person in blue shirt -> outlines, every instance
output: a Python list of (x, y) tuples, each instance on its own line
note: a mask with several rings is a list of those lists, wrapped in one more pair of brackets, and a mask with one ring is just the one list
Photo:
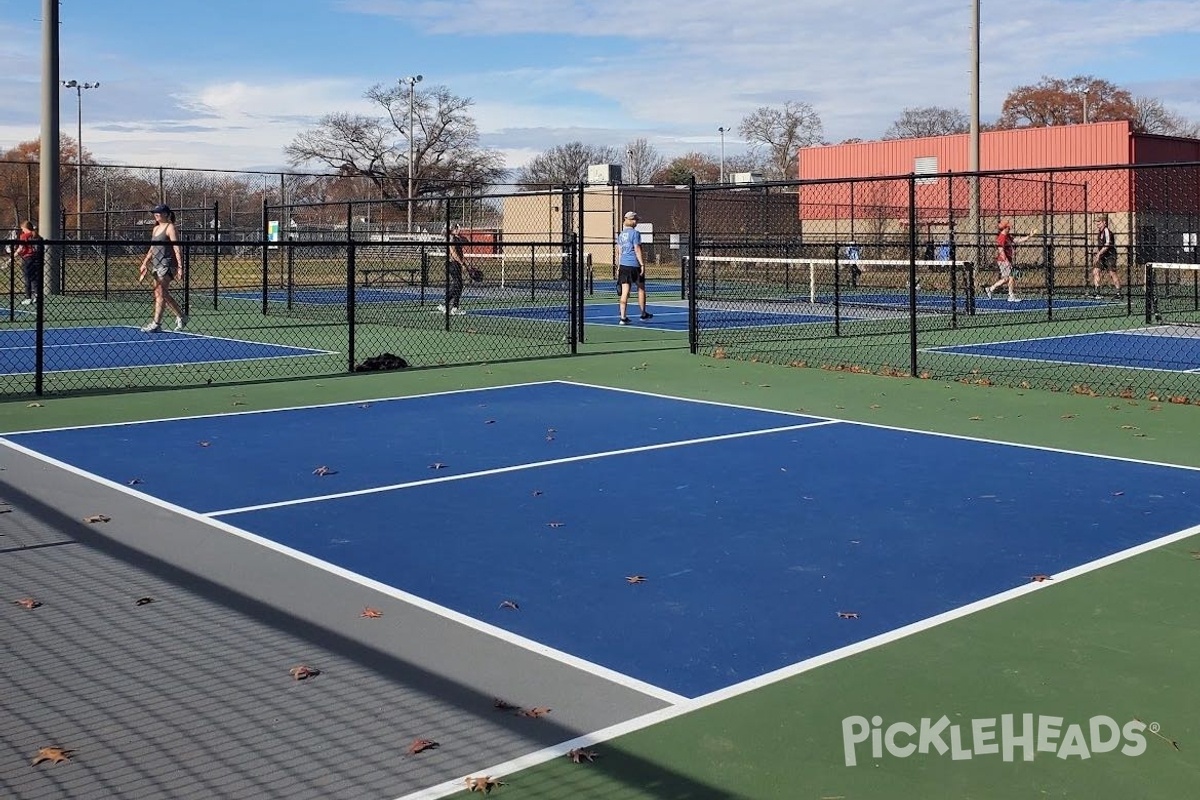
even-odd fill
[(653, 315), (647, 311), (647, 300), (645, 286), (644, 260), (640, 233), (637, 229), (638, 217), (637, 212), (629, 211), (624, 216), (624, 226), (617, 238), (619, 254), (617, 282), (619, 298), (620, 325), (631, 324), (627, 314), (627, 306), (632, 287), (636, 283), (638, 290), (638, 300), (641, 313), (640, 317), (643, 321), (651, 319)]

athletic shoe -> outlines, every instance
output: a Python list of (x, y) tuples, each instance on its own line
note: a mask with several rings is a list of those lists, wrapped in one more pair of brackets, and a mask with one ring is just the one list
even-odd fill
[(623, 326), (628, 325), (630, 324), (630, 320), (625, 317), (623, 317), (619, 319), (619, 324)]
[(652, 319), (654, 315), (648, 312), (642, 312), (640, 318), (642, 320), (647, 320)]
[(1092, 299), (1097, 300), (1101, 300), (1104, 298), (1099, 293), (1095, 293), (1097, 294), (1092, 295)]
[(1007, 299), (1008, 302), (1021, 302), (1021, 298), (1014, 296), (1009, 296)]
[(175, 327), (175, 331), (182, 331), (186, 329), (188, 322), (188, 316), (185, 314), (177, 317)]
[(21, 305), (29, 305), (33, 303), (33, 298), (25, 298), (25, 299), (21, 301)]
[(436, 308), (436, 312), (444, 314), (446, 313), (446, 308), (444, 304), (439, 304)]
[(984, 289), (989, 300), (993, 298), (993, 290), (990, 286)]
[(454, 307), (450, 309), (449, 314), (453, 316), (463, 316), (467, 314), (466, 311), (458, 307)]
[(161, 332), (161, 324), (156, 322), (152, 322), (139, 329), (143, 332), (149, 333), (154, 332)]

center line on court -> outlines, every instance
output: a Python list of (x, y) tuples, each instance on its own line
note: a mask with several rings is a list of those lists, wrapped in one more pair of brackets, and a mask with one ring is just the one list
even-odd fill
[(806, 423), (767, 429), (735, 433), (586, 454), (524, 464), (514, 465), (454, 475), (411, 481), (377, 487), (208, 512), (204, 512), (202, 516), (213, 518), (263, 510), (279, 508), (391, 491), (465, 479), (474, 478), (622, 455), (757, 436), (774, 434), (834, 424), (838, 424), (840, 420), (820, 420)]

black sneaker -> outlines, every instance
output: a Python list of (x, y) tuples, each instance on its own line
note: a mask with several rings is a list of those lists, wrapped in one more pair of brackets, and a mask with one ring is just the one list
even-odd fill
[(619, 324), (624, 326), (625, 325), (630, 325), (630, 321), (627, 317), (623, 317), (619, 319)]
[(642, 312), (640, 318), (642, 321), (652, 319), (654, 315), (648, 312)]

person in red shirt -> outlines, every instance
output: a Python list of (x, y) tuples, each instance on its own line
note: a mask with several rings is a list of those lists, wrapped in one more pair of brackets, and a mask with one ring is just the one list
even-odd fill
[(21, 243), (18, 247), (16, 253), (22, 264), (25, 281), (25, 296), (22, 305), (31, 305), (41, 293), (41, 285), (44, 257), (44, 249), (41, 244), (41, 238), (38, 234), (34, 222), (27, 220), (22, 223), (18, 238)]
[(996, 282), (986, 288), (987, 297), (991, 299), (995, 290), (1003, 286), (1007, 286), (1008, 292), (1008, 302), (1020, 302), (1020, 298), (1015, 295), (1015, 279), (1013, 273), (1015, 262), (1015, 244), (1027, 241), (1036, 234), (1032, 233), (1020, 238), (1014, 238), (1010, 223), (1002, 221), (999, 226), (999, 230), (996, 241), (996, 261), (1000, 276)]

